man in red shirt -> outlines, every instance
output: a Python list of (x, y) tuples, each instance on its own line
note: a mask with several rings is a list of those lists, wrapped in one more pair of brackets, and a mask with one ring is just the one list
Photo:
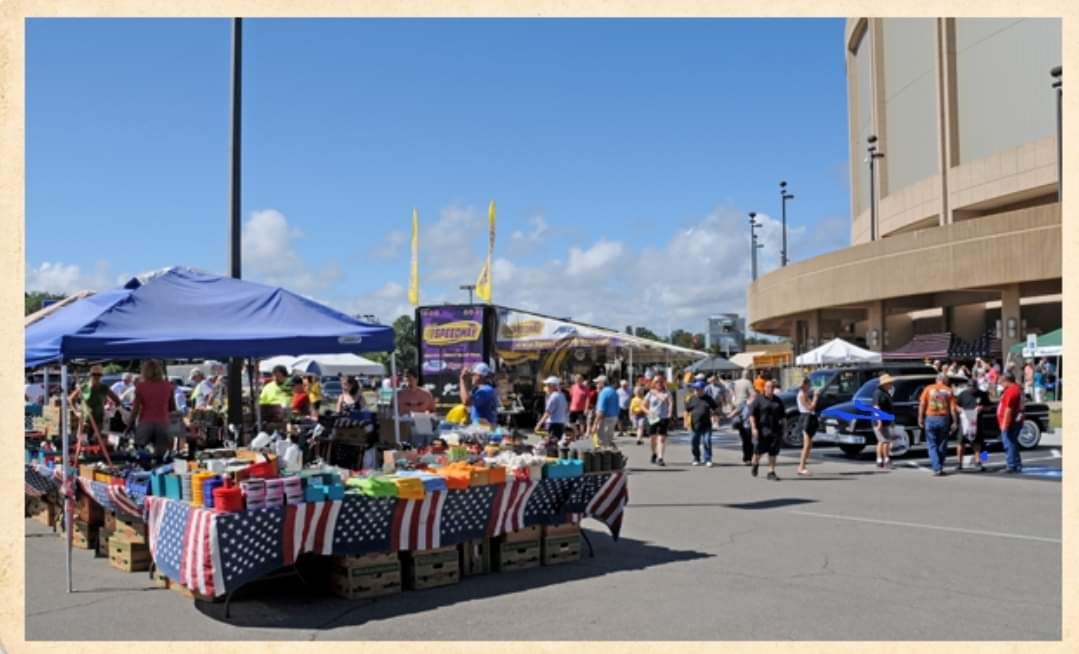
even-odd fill
[(997, 418), (1002, 441), (1006, 452), (1006, 466), (1004, 472), (1014, 474), (1022, 471), (1022, 465), (1018, 437), (1023, 424), (1022, 405), (1023, 400), (1021, 391), (1013, 373), (1009, 372), (1003, 376), (1004, 384), (1004, 390), (998, 404), (997, 411)]
[(586, 413), (588, 408), (589, 392), (590, 390), (582, 375), (578, 374), (575, 377), (575, 381), (570, 390), (570, 408), (569, 420), (571, 425), (574, 425), (576, 433), (579, 436), (585, 433), (586, 419)]

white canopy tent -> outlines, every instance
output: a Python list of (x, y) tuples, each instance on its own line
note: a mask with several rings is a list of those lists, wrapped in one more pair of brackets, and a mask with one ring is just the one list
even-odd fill
[(863, 362), (881, 362), (881, 353), (864, 349), (838, 338), (836, 338), (810, 351), (798, 356), (796, 360), (796, 365), (818, 365)]
[(275, 366), (282, 365), (291, 371), (294, 363), (297, 359), (297, 357), (286, 355), (282, 355), (260, 360), (258, 367), (259, 373), (270, 373)]
[(351, 353), (337, 353), (339, 354), (315, 355), (304, 355), (298, 358), (292, 363), (291, 368), (296, 371), (331, 376), (342, 374), (348, 375), (385, 376), (386, 372), (383, 364), (365, 358)]

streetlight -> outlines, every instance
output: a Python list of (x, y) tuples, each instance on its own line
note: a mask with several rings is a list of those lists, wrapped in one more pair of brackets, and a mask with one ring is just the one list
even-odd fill
[(756, 216), (756, 212), (749, 212), (749, 221), (751, 229), (751, 251), (752, 273), (752, 280), (756, 281), (758, 276), (757, 269), (757, 249), (763, 248), (763, 244), (758, 243), (758, 238), (756, 230), (761, 225), (755, 221)]
[(786, 215), (786, 204), (787, 200), (794, 199), (795, 195), (787, 193), (786, 187), (787, 183), (784, 181), (780, 181), (782, 212), (782, 239), (781, 262), (781, 266), (786, 266), (788, 262), (787, 234)]
[(469, 304), (473, 304), (473, 292), (476, 287), (476, 284), (467, 284), (459, 286), (459, 290), (467, 290), (469, 297)]
[(877, 135), (870, 135), (867, 139), (868, 146), (867, 150), (870, 176), (869, 181), (870, 203), (870, 241), (876, 240), (876, 205), (875, 182), (875, 160), (879, 158), (883, 158), (885, 154), (877, 152)]
[(1062, 140), (1062, 66), (1056, 66), (1049, 71), (1054, 80), (1051, 87), (1057, 90), (1057, 124), (1058, 168), (1058, 202), (1062, 202), (1062, 161), (1063, 157)]

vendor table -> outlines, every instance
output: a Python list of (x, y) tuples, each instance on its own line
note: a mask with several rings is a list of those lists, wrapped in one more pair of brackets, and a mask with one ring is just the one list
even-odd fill
[(347, 494), (343, 500), (314, 502), (235, 513), (221, 513), (172, 499), (149, 496), (144, 499), (150, 549), (156, 568), (174, 581), (203, 596), (218, 597), (277, 570), (293, 565), (300, 554), (347, 555), (392, 551), (419, 551), (454, 545), (467, 540), (495, 536), (536, 524), (553, 524), (589, 517), (602, 521), (617, 540), (628, 495), (625, 472), (611, 472), (566, 479), (508, 480), (505, 484), (428, 492), (421, 501)]
[[(114, 511), (128, 519), (144, 520), (145, 496), (131, 492), (124, 487), (72, 476), (72, 479), (77, 480), (77, 493), (84, 493), (89, 495), (106, 510)], [(62, 470), (58, 467), (51, 469), (43, 465), (27, 464), (25, 470), (26, 494), (35, 497), (51, 493), (59, 495), (62, 482)]]

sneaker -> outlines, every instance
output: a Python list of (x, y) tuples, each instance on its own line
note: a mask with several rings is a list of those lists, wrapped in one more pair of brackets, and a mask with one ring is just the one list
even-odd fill
[(984, 472), (984, 468), (983, 464), (979, 461), (977, 461), (974, 465), (974, 470), (977, 472)]
[(699, 461), (697, 460), (693, 460), (695, 461), (692, 461), (691, 465), (696, 467), (701, 465)]
[(877, 459), (876, 462), (876, 467), (879, 468), (883, 468), (883, 459)]
[(643, 441), (641, 439), (637, 439), (636, 444), (637, 445), (639, 446), (642, 445)]
[(962, 464), (958, 464), (954, 469), (954, 473), (958, 474), (959, 473), (963, 472), (964, 468), (963, 468)]
[(767, 475), (767, 479), (770, 480), (775, 481), (779, 481), (779, 477), (777, 476), (775, 472), (769, 471)]
[(942, 469), (943, 470), (937, 470), (932, 473), (934, 477), (940, 477), (945, 476), (946, 472)]
[(884, 461), (883, 468), (886, 469), (894, 469), (894, 467), (890, 458), (886, 458)]
[(664, 460), (662, 459), (657, 459), (657, 465), (661, 467), (665, 467), (666, 465)]
[(651, 462), (652, 464), (656, 464), (657, 460), (657, 456), (654, 452), (651, 456)]
[(811, 474), (808, 470), (803, 468), (797, 471), (797, 474), (801, 476), (811, 476)]
[(752, 463), (751, 472), (751, 476), (756, 477), (758, 476), (759, 467), (759, 463)]
[(752, 465), (752, 461), (750, 460), (743, 460), (743, 464), (744, 466), (748, 466)]
[(714, 464), (713, 463), (712, 461), (707, 461), (705, 464), (706, 467), (711, 468), (712, 468)]

